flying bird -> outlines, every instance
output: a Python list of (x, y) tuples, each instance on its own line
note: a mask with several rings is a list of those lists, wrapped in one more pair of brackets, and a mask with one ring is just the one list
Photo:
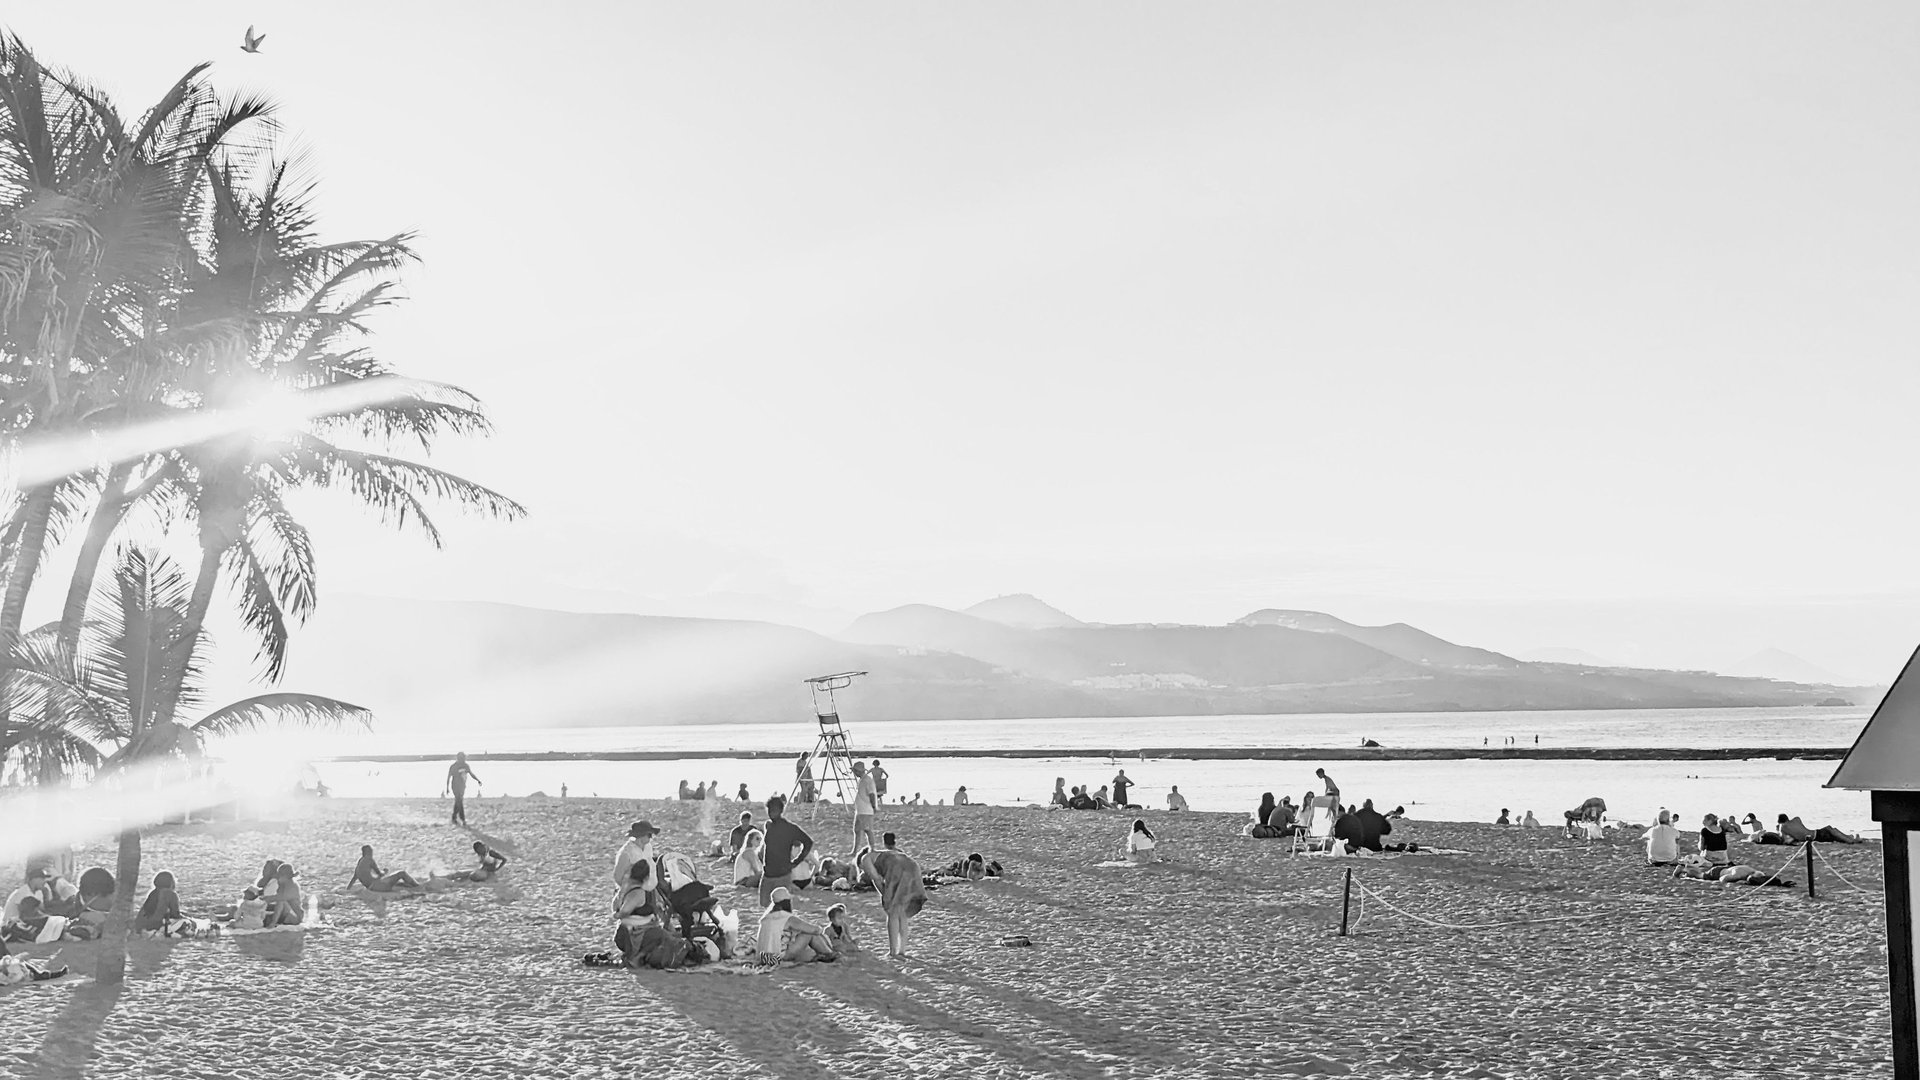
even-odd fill
[(250, 25), (245, 32), (242, 50), (249, 53), (257, 53), (266, 35), (262, 34), (258, 36), (254, 36), (254, 27)]

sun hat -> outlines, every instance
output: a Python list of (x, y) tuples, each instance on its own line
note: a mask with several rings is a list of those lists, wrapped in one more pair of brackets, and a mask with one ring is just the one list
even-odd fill
[(636, 838), (643, 836), (660, 834), (661, 830), (646, 820), (639, 820), (632, 823), (629, 830), (629, 835)]
[(792, 896), (789, 890), (784, 887), (777, 887), (770, 893), (769, 900), (769, 904), (777, 903), (783, 901), (791, 902)]

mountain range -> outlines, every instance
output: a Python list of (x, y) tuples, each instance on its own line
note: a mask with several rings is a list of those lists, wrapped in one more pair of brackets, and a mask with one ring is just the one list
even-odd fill
[(836, 637), (766, 622), (566, 612), (493, 603), (334, 596), (296, 637), (285, 687), (340, 697), (375, 709), (385, 727), (580, 726), (787, 721), (811, 715), (803, 678), (832, 671), (862, 670), (859, 712), (877, 720), (1464, 710), (1846, 704), (1870, 701), (1858, 690), (1714, 674), (1530, 661), (1448, 641), (1409, 625), (1361, 626), (1321, 612), (1263, 609), (1221, 626), (1084, 623), (1030, 596), (998, 597), (963, 611), (916, 604), (861, 616)]

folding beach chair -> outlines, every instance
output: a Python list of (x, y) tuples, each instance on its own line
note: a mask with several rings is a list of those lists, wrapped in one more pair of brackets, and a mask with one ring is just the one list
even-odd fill
[(1297, 854), (1304, 847), (1308, 851), (1326, 850), (1332, 847), (1332, 832), (1337, 813), (1337, 797), (1329, 795), (1313, 797), (1303, 808), (1299, 831), (1294, 832), (1292, 851)]

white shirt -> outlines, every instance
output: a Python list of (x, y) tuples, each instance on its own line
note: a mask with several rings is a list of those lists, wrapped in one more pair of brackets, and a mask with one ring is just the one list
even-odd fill
[(793, 912), (771, 909), (762, 916), (759, 924), (758, 943), (758, 952), (762, 954), (783, 955), (785, 950), (784, 945), (784, 936), (787, 924), (793, 917)]
[(735, 858), (733, 868), (733, 880), (736, 885), (743, 884), (762, 875), (764, 865), (763, 848), (759, 846), (749, 847), (743, 846)]
[(1156, 846), (1156, 840), (1143, 833), (1133, 831), (1128, 834), (1127, 848), (1129, 853), (1144, 852), (1152, 852)]
[(874, 781), (871, 773), (863, 773), (858, 781), (855, 804), (855, 815), (872, 815), (877, 813), (877, 796)]
[(1647, 844), (1648, 858), (1651, 862), (1672, 862), (1677, 860), (1679, 853), (1678, 843), (1679, 839), (1679, 831), (1669, 824), (1656, 824), (1647, 830), (1643, 837)]
[(617, 886), (624, 887), (629, 884), (631, 865), (650, 856), (650, 842), (644, 843), (630, 836), (617, 852), (613, 873), (613, 879)]
[(28, 885), (22, 884), (9, 894), (5, 902), (4, 911), (0, 913), (0, 923), (11, 923), (18, 917), (20, 902), (31, 895), (40, 898), (43, 903), (48, 899), (47, 895), (32, 889)]

